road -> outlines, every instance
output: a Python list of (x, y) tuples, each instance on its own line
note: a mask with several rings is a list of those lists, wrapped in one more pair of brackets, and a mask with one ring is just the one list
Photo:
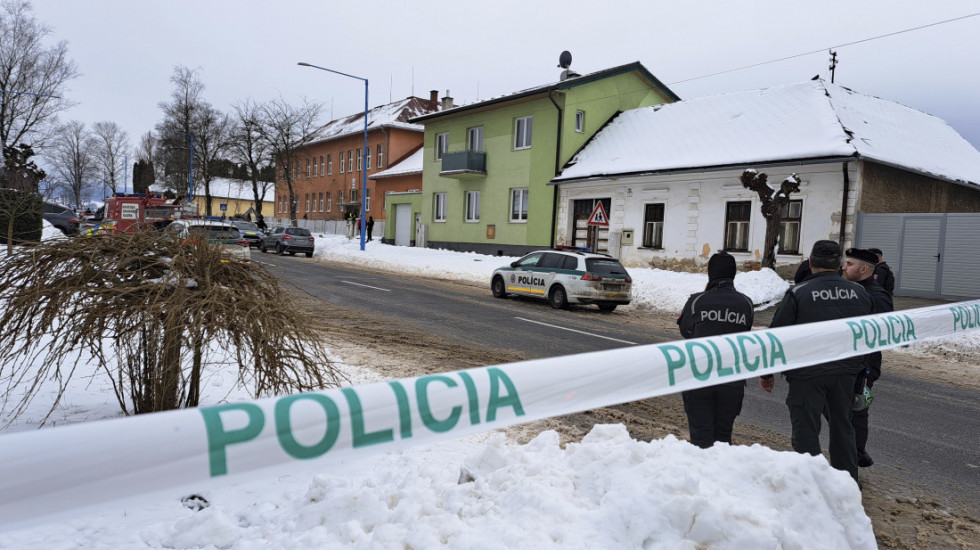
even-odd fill
[[(412, 324), (425, 332), (441, 336), (445, 341), (491, 349), (512, 350), (530, 358), (558, 356), (675, 340), (678, 333), (660, 322), (660, 329), (652, 329), (642, 312), (627, 309), (604, 315), (592, 306), (555, 311), (544, 301), (518, 298), (494, 299), (489, 290), (416, 276), (358, 270), (349, 266), (295, 257), (255, 254), (252, 259), (267, 265), (271, 271), (314, 297), (339, 306)], [(980, 400), (974, 391), (887, 373), (875, 387), (869, 448), (875, 460), (875, 470), (934, 487), (944, 494), (958, 495), (966, 506), (980, 511)], [(739, 421), (786, 435), (788, 443), (790, 427), (784, 400), (788, 384), (778, 377), (775, 392), (766, 395), (750, 380)]]

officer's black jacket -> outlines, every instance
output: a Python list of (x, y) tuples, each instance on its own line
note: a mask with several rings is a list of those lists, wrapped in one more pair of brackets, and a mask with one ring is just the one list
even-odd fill
[[(787, 291), (777, 309), (770, 325), (773, 328), (783, 326), (803, 324), (870, 314), (874, 312), (874, 304), (871, 296), (861, 285), (846, 280), (835, 272), (818, 272)], [(863, 371), (865, 367), (865, 360), (863, 356), (855, 357), (830, 362), (785, 372), (787, 379), (812, 377), (833, 374), (853, 374)]]
[(873, 277), (878, 284), (889, 294), (893, 294), (895, 281), (893, 273), (886, 262), (880, 262), (875, 267)]
[[(884, 313), (894, 311), (892, 297), (872, 276), (858, 283), (871, 295), (873, 300), (875, 309), (875, 313)], [(882, 356), (881, 352), (875, 352), (865, 356), (866, 362), (866, 374), (865, 378), (870, 387), (880, 377), (881, 373)]]
[(754, 312), (752, 301), (745, 295), (735, 290), (732, 279), (718, 279), (711, 282), (706, 291), (690, 295), (677, 321), (683, 338), (696, 338), (751, 330)]

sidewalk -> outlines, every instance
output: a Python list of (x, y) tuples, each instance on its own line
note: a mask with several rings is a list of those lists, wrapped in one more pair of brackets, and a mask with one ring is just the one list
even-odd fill
[[(893, 296), (894, 310), (899, 310), (912, 309), (944, 304), (955, 303), (952, 301), (948, 300), (903, 296)], [(768, 327), (776, 310), (776, 305), (763, 311), (756, 311), (754, 318), (754, 326), (759, 326)]]

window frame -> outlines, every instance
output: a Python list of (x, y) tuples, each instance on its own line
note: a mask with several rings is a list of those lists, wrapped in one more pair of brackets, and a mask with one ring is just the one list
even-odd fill
[(445, 223), (447, 220), (447, 192), (433, 193), (433, 223)]
[[(725, 202), (725, 219), (723, 249), (728, 252), (748, 252), (749, 250), (751, 216), (753, 208), (751, 200), (735, 200)], [(731, 219), (731, 208), (735, 206), (746, 208), (748, 214), (746, 219), (739, 218)], [(740, 236), (744, 241), (744, 247), (730, 246), (729, 245), (733, 238), (737, 240)], [(735, 235), (733, 236), (731, 232), (733, 228), (731, 224), (735, 224)]]
[(370, 210), (370, 203), (371, 199), (370, 194), (370, 187), (365, 187), (364, 192), (365, 190), (364, 201), (364, 208), (365, 212), (371, 211)]
[(480, 191), (465, 191), (464, 214), (464, 223), (480, 223)]
[(515, 118), (513, 148), (515, 150), (523, 150), (530, 149), (532, 145), (533, 135), (533, 115), (527, 115)]
[[(644, 204), (643, 232), (641, 244), (643, 248), (663, 250), (664, 226), (666, 210), (666, 204), (662, 202)], [(656, 219), (657, 209), (659, 206), (659, 220)], [(655, 207), (652, 213), (651, 207)], [(660, 238), (654, 239), (655, 235)]]
[(585, 110), (577, 110), (575, 114), (575, 131), (579, 133), (585, 133)]
[(332, 154), (328, 154), (326, 155), (327, 159), (327, 175), (332, 175), (333, 173), (333, 163)]
[(362, 171), (363, 152), (361, 148), (356, 148), (356, 171), (358, 172)]
[[(511, 188), (510, 197), (510, 208), (509, 221), (512, 223), (527, 223), (528, 219), (528, 209), (529, 187), (523, 187), (521, 188)], [(515, 215), (515, 196), (520, 192), (520, 206), (522, 207), (516, 218)]]
[[(801, 242), (802, 222), (804, 203), (803, 199), (792, 199), (782, 208), (787, 212), (787, 216), (781, 216), (778, 241), (778, 254), (797, 255), (801, 255), (800, 248)], [(795, 249), (784, 250), (782, 245), (784, 239), (786, 224), (795, 223), (797, 227), (796, 230), (796, 238)], [(792, 205), (799, 205), (799, 216), (795, 217), (789, 217), (788, 215), (792, 208)]]
[[(483, 142), (484, 126), (478, 126), (467, 128), (467, 151), (483, 152)], [(476, 147), (474, 147), (474, 135), (476, 138)]]
[(353, 150), (348, 150), (348, 173), (353, 173), (354, 171), (354, 154)]
[(345, 171), (345, 152), (341, 150), (339, 157), (339, 173), (344, 175)]
[(378, 155), (376, 167), (379, 169), (383, 168), (384, 164), (383, 160), (384, 146), (380, 143), (377, 147), (377, 155)]
[(365, 171), (370, 170), (372, 166), (371, 159), (372, 158), (371, 151), (371, 146), (367, 146), (364, 157), (365, 168), (364, 166)]
[(326, 198), (327, 212), (331, 212), (332, 210), (332, 199), (331, 192), (329, 191), (327, 192), (326, 193)]
[(435, 161), (441, 161), (444, 154), (448, 153), (449, 132), (440, 132), (435, 135)]

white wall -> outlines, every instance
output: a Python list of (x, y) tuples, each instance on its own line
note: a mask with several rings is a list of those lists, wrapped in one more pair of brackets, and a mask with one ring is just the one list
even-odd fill
[[(619, 232), (631, 228), (634, 232), (633, 246), (622, 245), (620, 256), (625, 265), (648, 266), (651, 260), (691, 258), (703, 262), (723, 247), (726, 201), (752, 200), (752, 210), (749, 228), (749, 253), (733, 253), (738, 262), (761, 260), (765, 234), (765, 222), (756, 193), (742, 187), (739, 178), (746, 166), (738, 169), (718, 172), (632, 177), (560, 185), (556, 230), (556, 244), (571, 244), (573, 200), (611, 197), (610, 232)], [(792, 197), (803, 200), (800, 255), (777, 255), (777, 264), (798, 263), (805, 257), (815, 241), (825, 239), (838, 240), (843, 187), (842, 164), (836, 162), (827, 164), (765, 168), (758, 169), (767, 174), (770, 185), (775, 188), (792, 173), (796, 172), (802, 180), (800, 192)], [(663, 250), (642, 249), (644, 204), (665, 203)], [(857, 162), (850, 162), (849, 167), (850, 189), (848, 204), (846, 247), (853, 241), (855, 201), (860, 189)]]

